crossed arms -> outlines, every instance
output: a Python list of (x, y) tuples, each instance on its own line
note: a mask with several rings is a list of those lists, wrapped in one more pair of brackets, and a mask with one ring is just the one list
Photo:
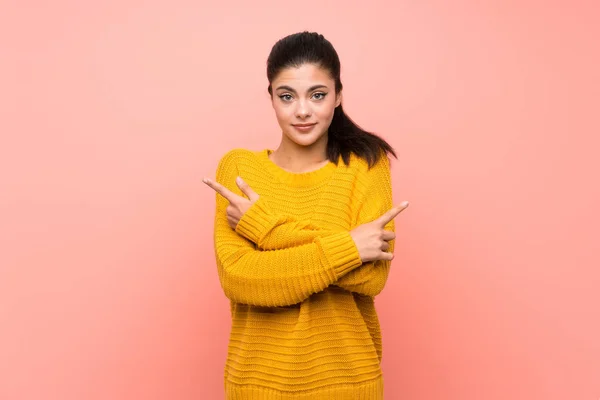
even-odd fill
[[(275, 213), (264, 198), (260, 197), (244, 214), (234, 230), (229, 226), (226, 214), (228, 200), (217, 194), (217, 207), (215, 217), (215, 250), (220, 281), (227, 297), (236, 302), (260, 306), (285, 306), (301, 302), (314, 293), (322, 291), (332, 284), (361, 295), (374, 297), (382, 291), (388, 277), (391, 261), (379, 260), (363, 263), (349, 231), (325, 229), (287, 214)], [(392, 201), (389, 162), (385, 156), (379, 163), (370, 170), (369, 185), (360, 203), (357, 220), (357, 226), (374, 220), (392, 207)], [(234, 160), (229, 153), (220, 161), (216, 180), (233, 192), (241, 193), (234, 182), (238, 173)], [(385, 225), (386, 230), (395, 231), (394, 220)], [(389, 252), (393, 252), (395, 239), (389, 241)]]

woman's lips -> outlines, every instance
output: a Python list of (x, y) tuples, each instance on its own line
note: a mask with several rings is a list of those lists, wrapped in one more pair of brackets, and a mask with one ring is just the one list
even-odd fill
[(317, 123), (312, 123), (314, 124), (294, 124), (293, 127), (302, 132), (306, 132), (311, 130), (316, 124)]

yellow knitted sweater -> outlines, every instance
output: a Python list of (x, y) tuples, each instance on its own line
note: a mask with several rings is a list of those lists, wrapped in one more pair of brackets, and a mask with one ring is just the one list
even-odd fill
[[(362, 262), (349, 231), (361, 224), (374, 220), (393, 206), (389, 159), (385, 155), (369, 170), (367, 162), (353, 155), (348, 166), (340, 159), (316, 170), (303, 173), (291, 173), (269, 159), (270, 149), (255, 151), (237, 148), (229, 151), (219, 162), (215, 179), (233, 192), (244, 196), (234, 181), (240, 175), (260, 197), (245, 213), (234, 230), (228, 224), (226, 210), (229, 202), (217, 193), (214, 238), (218, 275), (225, 294), (230, 300), (232, 321), (224, 378), (226, 398), (238, 400), (288, 399), (317, 400), (355, 399), (370, 400), (383, 398), (383, 377), (380, 365), (382, 354), (382, 337), (373, 298), (384, 289), (390, 267), (390, 261)], [(385, 228), (394, 231), (393, 219)], [(393, 252), (395, 240), (391, 240), (389, 251)]]

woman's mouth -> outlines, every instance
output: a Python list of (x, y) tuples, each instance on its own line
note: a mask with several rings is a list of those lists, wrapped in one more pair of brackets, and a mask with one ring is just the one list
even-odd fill
[(317, 123), (313, 123), (311, 124), (293, 124), (294, 128), (295, 128), (301, 132), (307, 132), (311, 130), (316, 124)]

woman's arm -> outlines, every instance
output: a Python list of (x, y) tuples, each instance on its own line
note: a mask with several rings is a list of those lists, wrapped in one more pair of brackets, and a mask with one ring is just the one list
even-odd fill
[[(384, 154), (377, 164), (367, 172), (368, 186), (358, 211), (357, 225), (370, 222), (378, 218), (393, 207), (391, 176), (389, 159)], [(378, 260), (365, 263), (360, 267), (351, 271), (340, 278), (334, 284), (347, 290), (367, 296), (374, 297), (382, 291), (388, 279), (391, 264), (391, 260)], [(395, 232), (395, 220), (393, 219), (385, 225), (384, 230)], [(389, 246), (387, 252), (394, 253), (395, 239), (388, 240)]]
[[(261, 306), (282, 306), (295, 304), (304, 300), (314, 293), (322, 291), (341, 277), (362, 264), (358, 250), (349, 232), (341, 231), (315, 238), (310, 242), (295, 247), (276, 250), (262, 251), (256, 248), (255, 244), (238, 234), (229, 226), (226, 213), (228, 201), (217, 193), (214, 236), (215, 252), (220, 282), (226, 296), (233, 301), (246, 304)], [(238, 174), (234, 152), (229, 152), (221, 160), (217, 169), (217, 180), (234, 193), (242, 194), (234, 181)]]
[[(269, 207), (266, 201), (261, 197), (249, 208), (239, 221), (235, 231), (257, 245), (262, 250), (277, 250), (299, 246), (312, 242), (315, 238), (328, 236), (337, 231), (320, 228), (309, 221), (304, 221), (292, 216), (284, 214), (275, 214)], [(358, 219), (358, 225), (372, 221), (379, 217), (392, 207), (392, 193), (389, 160), (384, 155), (379, 163), (369, 170), (366, 178), (369, 185), (361, 202)], [(359, 268), (353, 270), (339, 279), (334, 284), (353, 292), (374, 297), (381, 292), (387, 280), (391, 261), (383, 260), (378, 260), (365, 263)], [(395, 231), (394, 220), (386, 225), (385, 230)], [(394, 252), (394, 240), (391, 240), (388, 252)]]
[(262, 195), (250, 207), (243, 215), (238, 222), (235, 232), (256, 244), (259, 249), (264, 250), (276, 250), (294, 247), (313, 242), (315, 238), (327, 236), (336, 232), (343, 232), (343, 229), (334, 230), (322, 228), (307, 220), (302, 220), (296, 217), (286, 214), (272, 211), (272, 210)]

